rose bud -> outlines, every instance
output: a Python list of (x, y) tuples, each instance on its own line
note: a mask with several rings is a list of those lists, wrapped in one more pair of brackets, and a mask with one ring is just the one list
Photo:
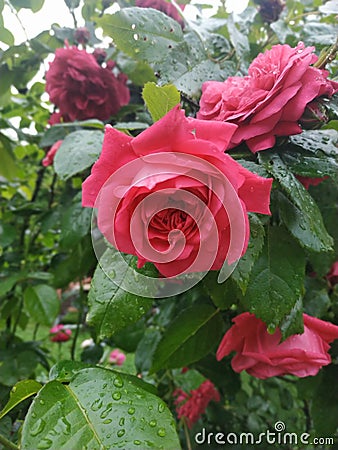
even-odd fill
[(311, 102), (307, 105), (303, 114), (301, 118), (300, 117), (300, 122), (301, 126), (305, 129), (316, 129), (321, 128), (323, 124), (327, 123), (329, 120), (324, 104), (316, 100)]
[(255, 3), (260, 6), (259, 7), (259, 12), (261, 16), (263, 21), (267, 23), (271, 23), (276, 21), (280, 18), (279, 17), (285, 6), (285, 2), (282, 0), (254, 0), (254, 4)]
[(82, 45), (87, 44), (90, 38), (90, 31), (85, 27), (80, 27), (75, 30), (74, 37), (75, 41)]
[(100, 48), (96, 48), (93, 53), (93, 55), (100, 66), (104, 61), (107, 56), (107, 55), (106, 51)]

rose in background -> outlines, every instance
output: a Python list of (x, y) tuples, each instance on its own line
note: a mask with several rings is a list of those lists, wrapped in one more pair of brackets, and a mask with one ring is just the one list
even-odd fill
[[(72, 47), (60, 48), (56, 50), (55, 57), (46, 74), (46, 91), (49, 95), (50, 101), (56, 105), (59, 109), (58, 121), (62, 118), (65, 122), (95, 118), (103, 121), (108, 119), (119, 111), (123, 105), (127, 105), (130, 99), (130, 93), (126, 84), (127, 80), (126, 74), (120, 73), (116, 76), (112, 70), (116, 64), (111, 60), (105, 68), (101, 67), (93, 54), (89, 54), (86, 50), (81, 50), (74, 46)], [(56, 124), (56, 119), (52, 121)]]
[(54, 143), (43, 159), (42, 161), (42, 165), (45, 167), (52, 165), (56, 154), (61, 145), (63, 141), (64, 140), (58, 140), (58, 141)]
[[(248, 211), (270, 214), (269, 205), (272, 180), (258, 176), (245, 169), (228, 155), (223, 152), (235, 130), (235, 125), (214, 121), (210, 122), (188, 119), (178, 105), (152, 126), (134, 138), (107, 126), (100, 158), (93, 166), (91, 174), (82, 185), (83, 206), (98, 208), (98, 227), (103, 234), (119, 251), (138, 256), (138, 266), (142, 267), (146, 261), (153, 262), (163, 276), (170, 277), (185, 273), (220, 269), (227, 256), (230, 264), (246, 252), (249, 236)], [(234, 253), (228, 254), (234, 232), (231, 225), (244, 230), (235, 246)]]
[(304, 325), (304, 333), (291, 336), (281, 343), (281, 333), (278, 328), (274, 334), (269, 334), (263, 321), (257, 318), (252, 314), (245, 312), (233, 319), (234, 324), (224, 336), (217, 351), (217, 359), (220, 360), (233, 351), (237, 352), (231, 362), (233, 370), (239, 372), (245, 370), (252, 376), (263, 379), (279, 375), (290, 374), (300, 377), (313, 376), (317, 374), (321, 367), (330, 364), (331, 358), (328, 352), (331, 342), (338, 338), (338, 326), (303, 313)]
[[(184, 26), (184, 22), (181, 16), (175, 6), (171, 3), (165, 0), (136, 0), (135, 5), (135, 6), (145, 8), (151, 8), (156, 9), (164, 13), (178, 22), (182, 27)], [(183, 12), (185, 6), (186, 5), (179, 5)]]
[(328, 71), (311, 66), (318, 59), (314, 53), (314, 47), (305, 47), (301, 41), (294, 49), (287, 45), (274, 45), (272, 49), (258, 55), (249, 66), (248, 75), (244, 77), (230, 77), (223, 82), (213, 81), (208, 81), (203, 84), (198, 118), (206, 120), (218, 120), (237, 124), (238, 128), (232, 137), (229, 148), (234, 147), (245, 141), (251, 151), (255, 152), (273, 147), (276, 142), (276, 136), (287, 136), (301, 133), (302, 129), (299, 124), (306, 107), (310, 102), (320, 97), (331, 97), (338, 89), (338, 83), (328, 80)]
[(188, 427), (191, 428), (199, 419), (201, 415), (205, 413), (206, 409), (211, 401), (220, 402), (220, 395), (218, 391), (210, 380), (206, 380), (197, 389), (191, 390), (188, 394), (181, 389), (175, 390), (173, 394), (176, 398), (174, 402), (176, 406), (176, 411), (179, 419), (184, 418), (186, 419)]
[(71, 330), (64, 327), (64, 325), (60, 324), (52, 327), (49, 331), (50, 335), (51, 335), (50, 340), (53, 342), (65, 342), (69, 340), (71, 338), (72, 332)]
[(115, 349), (109, 354), (108, 361), (110, 364), (114, 364), (120, 366), (124, 363), (126, 359), (126, 355), (121, 351), (119, 349)]
[(338, 261), (335, 261), (332, 265), (330, 270), (326, 277), (328, 281), (332, 287), (338, 284)]

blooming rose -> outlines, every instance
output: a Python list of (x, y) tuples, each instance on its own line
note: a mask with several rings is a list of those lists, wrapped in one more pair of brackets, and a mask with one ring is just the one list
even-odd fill
[(304, 314), (304, 333), (291, 336), (281, 343), (281, 333), (279, 329), (273, 334), (269, 334), (263, 321), (257, 318), (252, 314), (246, 312), (233, 319), (235, 324), (225, 334), (217, 351), (217, 359), (220, 360), (232, 351), (238, 352), (232, 360), (231, 364), (234, 371), (239, 372), (245, 370), (251, 375), (262, 379), (285, 374), (291, 374), (301, 377), (316, 375), (322, 366), (328, 365), (332, 360), (328, 353), (329, 343), (338, 338), (338, 326)]
[(42, 161), (42, 165), (46, 167), (53, 164), (54, 158), (63, 141), (64, 140), (58, 140), (58, 141), (54, 143)]
[(287, 45), (276, 45), (264, 53), (257, 56), (250, 65), (247, 77), (230, 77), (223, 82), (213, 81), (208, 81), (203, 84), (198, 119), (226, 121), (237, 124), (238, 128), (233, 136), (229, 147), (233, 147), (245, 141), (252, 152), (255, 152), (273, 147), (277, 136), (287, 136), (301, 133), (302, 130), (298, 123), (308, 103), (314, 99), (322, 96), (331, 97), (338, 89), (338, 83), (328, 80), (328, 71), (309, 66), (319, 59), (313, 52), (315, 47), (305, 47), (301, 41), (294, 49)]
[(49, 332), (51, 335), (50, 340), (53, 342), (65, 342), (69, 340), (71, 336), (72, 333), (70, 329), (68, 329), (64, 328), (64, 325), (60, 324), (56, 325), (49, 330)]
[(220, 401), (220, 397), (219, 393), (212, 382), (209, 380), (205, 380), (196, 390), (191, 390), (189, 394), (178, 388), (173, 394), (177, 398), (174, 402), (177, 407), (176, 409), (179, 420), (184, 416), (187, 420), (188, 427), (191, 428), (199, 419), (202, 414), (204, 414), (207, 407), (212, 400), (218, 402)]
[(50, 97), (50, 101), (58, 107), (61, 115), (65, 121), (86, 120), (84, 119), (96, 118), (100, 120), (107, 120), (111, 116), (117, 113), (123, 105), (128, 104), (130, 97), (129, 90), (126, 85), (127, 78), (125, 74), (114, 75), (110, 67), (103, 68), (98, 63), (93, 55), (74, 46), (72, 47), (62, 48), (56, 49), (55, 58), (46, 74), (46, 90)]
[(83, 184), (83, 205), (98, 208), (98, 227), (106, 238), (120, 251), (138, 256), (139, 268), (147, 261), (153, 262), (160, 272), (167, 278), (181, 273), (200, 272), (211, 269), (220, 269), (231, 246), (230, 234), (243, 226), (244, 231), (234, 251), (237, 255), (230, 254), (228, 260), (236, 260), (246, 251), (249, 235), (248, 210), (270, 215), (269, 204), (272, 180), (256, 176), (223, 152), (237, 126), (220, 122), (207, 122), (187, 118), (178, 105), (157, 122), (134, 138), (107, 125), (100, 159), (93, 166), (91, 174)]
[[(179, 22), (183, 28), (184, 22), (182, 18), (177, 10), (173, 4), (165, 0), (136, 0), (135, 5), (135, 6), (145, 8), (151, 8), (155, 9), (164, 13), (178, 22)], [(182, 10), (184, 10), (185, 5), (179, 5)]]

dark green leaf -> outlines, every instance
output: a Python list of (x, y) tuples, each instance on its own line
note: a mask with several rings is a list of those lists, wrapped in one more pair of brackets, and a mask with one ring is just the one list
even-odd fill
[(175, 428), (175, 423), (169, 410), (161, 399), (141, 388), (137, 378), (99, 368), (90, 368), (79, 371), (67, 386), (57, 381), (52, 381), (45, 385), (32, 403), (23, 425), (21, 446), (22, 450), (30, 450), (45, 445), (52, 449), (73, 448), (87, 448), (91, 449), (108, 448), (120, 448), (137, 449), (151, 447), (158, 449), (179, 449), (180, 446)]
[(116, 46), (125, 53), (142, 61), (151, 62), (155, 62), (162, 61), (170, 50), (176, 47), (183, 39), (183, 33), (180, 25), (173, 19), (161, 12), (151, 8), (134, 8), (125, 8), (112, 15), (105, 15), (101, 18), (97, 20), (98, 25), (102, 27), (105, 33), (112, 37)]
[(22, 8), (30, 9), (34, 12), (38, 12), (42, 7), (44, 3), (44, 0), (11, 0), (11, 4), (18, 10)]
[[(259, 154), (259, 159), (270, 173), (277, 179), (283, 189), (286, 193), (289, 199), (281, 197), (282, 201), (280, 206), (281, 210), (281, 216), (284, 222), (293, 235), (298, 239), (301, 245), (311, 250), (318, 251), (328, 251), (332, 249), (333, 239), (326, 231), (320, 211), (317, 205), (311, 196), (301, 184), (288, 169), (278, 154), (270, 151), (266, 151)], [(286, 199), (287, 204), (282, 200)]]
[(142, 92), (142, 96), (154, 122), (162, 118), (166, 114), (175, 106), (180, 103), (180, 94), (174, 85), (166, 85), (161, 87), (157, 86), (152, 82), (148, 82), (144, 87)]
[(249, 214), (250, 226), (250, 237), (247, 250), (245, 254), (241, 257), (236, 267), (231, 276), (241, 290), (243, 295), (244, 295), (250, 280), (250, 276), (253, 266), (259, 255), (263, 247), (264, 243), (265, 230), (262, 224), (257, 216), (253, 214)]
[(236, 302), (236, 293), (235, 287), (231, 279), (227, 279), (225, 282), (221, 283), (218, 282), (219, 272), (217, 271), (210, 271), (203, 279), (202, 283), (205, 290), (217, 308), (223, 309), (227, 309)]
[(74, 199), (70, 205), (63, 213), (61, 221), (61, 239), (60, 243), (61, 247), (66, 248), (73, 247), (89, 232), (92, 214), (92, 210), (89, 208), (83, 208), (81, 201), (81, 192), (74, 197)]
[(11, 391), (9, 400), (0, 413), (0, 419), (3, 417), (16, 406), (24, 400), (37, 393), (41, 389), (42, 385), (34, 380), (24, 380), (19, 382), (13, 387)]
[[(106, 260), (99, 263), (104, 265), (105, 269), (110, 268), (109, 272), (114, 281), (107, 277), (99, 265), (97, 267), (93, 279), (88, 299), (89, 303), (89, 310), (87, 318), (88, 324), (94, 327), (99, 339), (103, 339), (109, 337), (118, 332), (127, 326), (138, 321), (147, 311), (152, 306), (152, 299), (138, 296), (124, 290), (120, 287), (121, 283), (126, 278), (128, 267), (122, 265), (116, 251), (107, 250), (102, 259)], [(135, 260), (135, 257), (128, 255), (124, 257), (128, 264)]]
[(161, 339), (161, 334), (159, 330), (155, 329), (148, 329), (144, 334), (137, 347), (135, 355), (135, 366), (139, 372), (149, 371), (149, 370), (153, 363), (153, 359), (156, 348), (158, 344)]
[(317, 155), (319, 151), (319, 156), (321, 156), (323, 151), (327, 156), (337, 157), (338, 153), (337, 145), (338, 139), (338, 132), (335, 130), (304, 130), (301, 134), (289, 137), (291, 143), (303, 148)]
[(305, 270), (305, 256), (303, 251), (287, 232), (283, 227), (270, 227), (268, 232), (263, 250), (252, 270), (249, 283), (242, 301), (245, 308), (264, 321), (271, 330), (285, 323), (282, 333), (284, 339), (290, 334), (288, 330), (294, 330), (293, 324), (300, 325), (300, 328), (294, 327), (301, 333), (301, 324), (299, 324), (298, 303), (303, 293), (303, 281)]
[(223, 321), (219, 312), (209, 305), (205, 304), (196, 304), (181, 312), (167, 328), (156, 350), (153, 360), (151, 372), (155, 372), (162, 368), (172, 368), (183, 367), (192, 363), (200, 359), (208, 353), (217, 343), (221, 335), (223, 328)]
[(25, 308), (31, 318), (37, 323), (48, 326), (52, 325), (59, 312), (60, 308), (60, 302), (57, 295), (56, 291), (48, 285), (41, 284), (39, 285), (31, 286), (27, 287), (24, 293), (24, 300)]
[(67, 179), (89, 167), (95, 162), (101, 153), (103, 138), (103, 133), (99, 131), (84, 130), (80, 130), (67, 135), (55, 156), (54, 165), (56, 173), (63, 179)]
[(19, 346), (14, 346), (6, 351), (0, 351), (0, 360), (1, 364), (0, 377), (0, 381), (3, 385), (12, 387), (14, 385), (19, 381), (25, 379), (30, 378), (39, 361), (38, 355), (31, 349), (26, 346), (20, 348)]

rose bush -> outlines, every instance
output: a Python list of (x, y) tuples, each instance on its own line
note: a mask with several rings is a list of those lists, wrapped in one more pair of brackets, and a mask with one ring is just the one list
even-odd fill
[(106, 120), (119, 111), (121, 107), (128, 104), (130, 97), (129, 89), (126, 85), (127, 77), (122, 73), (115, 76), (112, 70), (113, 63), (104, 68), (100, 66), (94, 56), (85, 50), (81, 50), (74, 46), (72, 47), (60, 48), (56, 50), (55, 57), (46, 74), (46, 91), (49, 95), (50, 101), (56, 105), (60, 111), (60, 115), (64, 122), (94, 118), (101, 120)]
[[(269, 204), (272, 179), (262, 178), (248, 171), (223, 152), (237, 127), (231, 124), (201, 121), (186, 118), (184, 112), (177, 106), (164, 117), (134, 139), (110, 127), (106, 128), (102, 152), (99, 159), (93, 166), (91, 175), (84, 182), (82, 188), (84, 206), (98, 208), (98, 225), (102, 233), (118, 250), (138, 256), (138, 264), (141, 268), (146, 261), (153, 262), (163, 276), (170, 277), (181, 273), (220, 269), (226, 257), (233, 262), (246, 252), (249, 236), (248, 210), (270, 215)], [(235, 246), (235, 254), (229, 254), (232, 225), (239, 227), (243, 224), (243, 232)], [(231, 187), (234, 191), (239, 204), (234, 205), (230, 195)], [(203, 256), (198, 257), (202, 243), (205, 247)], [(121, 186), (127, 187), (123, 192)], [(136, 227), (134, 234), (132, 226)]]
[(285, 341), (281, 342), (281, 333), (278, 328), (274, 334), (269, 334), (265, 323), (246, 311), (233, 319), (234, 324), (224, 336), (217, 351), (217, 359), (220, 360), (233, 351), (237, 352), (231, 363), (233, 370), (240, 372), (245, 370), (253, 376), (263, 379), (279, 375), (290, 374), (300, 377), (313, 376), (317, 374), (321, 367), (330, 364), (331, 358), (328, 352), (330, 343), (338, 338), (338, 326), (332, 324), (303, 313), (304, 323), (304, 333), (288, 337)]
[(249, 66), (248, 75), (244, 77), (237, 76), (229, 78), (223, 82), (213, 81), (208, 81), (203, 84), (199, 111), (197, 117), (206, 120), (218, 120), (237, 124), (238, 128), (233, 135), (229, 147), (235, 147), (244, 140), (251, 151), (255, 152), (273, 147), (276, 141), (276, 136), (287, 136), (302, 133), (299, 122), (308, 103), (319, 97), (331, 97), (338, 89), (338, 83), (328, 80), (328, 71), (311, 66), (318, 59), (314, 53), (314, 47), (307, 47), (301, 41), (294, 49), (287, 45), (274, 45), (272, 49), (258, 55)]

